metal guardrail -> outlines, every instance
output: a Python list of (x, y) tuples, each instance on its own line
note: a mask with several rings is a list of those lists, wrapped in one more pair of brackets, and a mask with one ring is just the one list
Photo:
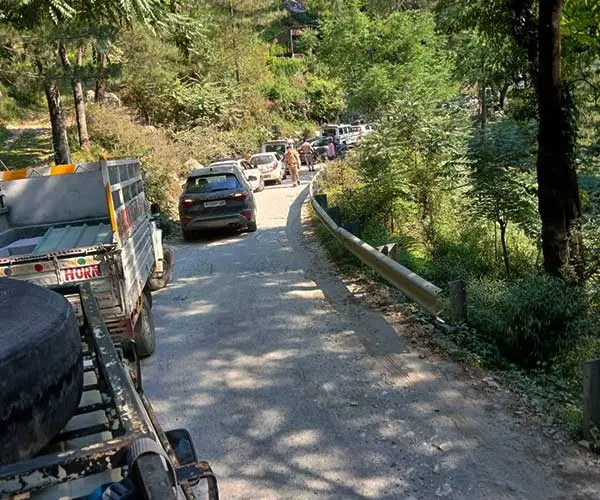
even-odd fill
[(321, 221), (342, 245), (368, 266), (374, 270), (383, 278), (435, 316), (439, 316), (443, 309), (443, 305), (440, 297), (441, 289), (377, 250), (362, 240), (336, 224), (315, 198), (315, 192), (318, 192), (320, 185), (320, 179), (325, 170), (321, 170), (313, 179), (309, 186), (309, 193), (312, 205)]

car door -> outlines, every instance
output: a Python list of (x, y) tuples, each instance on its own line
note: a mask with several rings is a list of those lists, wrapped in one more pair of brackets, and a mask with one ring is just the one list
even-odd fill
[(260, 186), (260, 182), (261, 174), (259, 169), (246, 161), (242, 161), (241, 163), (245, 177), (252, 190), (253, 191), (257, 190)]

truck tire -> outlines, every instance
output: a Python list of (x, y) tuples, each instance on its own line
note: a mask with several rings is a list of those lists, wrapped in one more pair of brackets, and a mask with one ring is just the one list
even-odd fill
[(163, 274), (161, 278), (149, 278), (149, 284), (151, 291), (156, 291), (166, 287), (168, 283), (172, 281), (173, 272), (174, 266), (174, 255), (172, 250), (168, 247), (164, 247), (163, 252)]
[(156, 339), (155, 328), (148, 299), (145, 294), (142, 294), (142, 309), (136, 323), (134, 330), (134, 338), (138, 350), (138, 354), (143, 358), (151, 355), (155, 352), (156, 344)]
[(22, 281), (0, 278), (0, 316), (2, 323), (0, 330), (0, 420), (0, 466), (26, 459), (41, 451), (67, 423), (76, 409), (81, 398), (83, 385), (83, 370), (82, 343), (76, 317), (68, 301), (61, 295), (36, 285)]

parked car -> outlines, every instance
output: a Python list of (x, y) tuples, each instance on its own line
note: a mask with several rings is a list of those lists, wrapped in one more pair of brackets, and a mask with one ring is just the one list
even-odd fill
[(286, 151), (287, 144), (296, 142), (292, 139), (280, 139), (266, 142), (261, 145), (261, 153), (278, 153), (283, 157)]
[(273, 181), (279, 185), (286, 177), (285, 167), (283, 161), (283, 156), (278, 153), (271, 152), (269, 153), (258, 153), (251, 156), (250, 161), (251, 164), (260, 170), (262, 179), (265, 181)]
[(358, 124), (360, 125), (356, 125), (352, 126), (354, 133), (358, 135), (358, 139), (359, 139), (371, 133), (375, 130), (375, 127), (371, 124)]
[(332, 125), (328, 125), (322, 128), (321, 133), (321, 137), (333, 138), (335, 144), (336, 143), (345, 144), (351, 147), (355, 145), (358, 139), (358, 135), (353, 131), (351, 125), (339, 124)]
[(238, 167), (225, 165), (201, 168), (193, 171), (189, 174), (179, 204), (179, 213), (184, 239), (189, 240), (196, 233), (206, 230), (222, 228), (245, 230), (252, 232), (257, 230), (256, 213), (256, 205), (253, 193), (242, 171)]
[(329, 141), (327, 137), (320, 137), (309, 141), (315, 150), (318, 157), (318, 161), (322, 161), (328, 158), (327, 148)]
[(221, 160), (213, 162), (208, 167), (223, 166), (233, 166), (239, 168), (243, 173), (253, 192), (259, 192), (263, 190), (265, 185), (264, 181), (262, 178), (260, 170), (244, 159), (230, 159), (226, 160)]

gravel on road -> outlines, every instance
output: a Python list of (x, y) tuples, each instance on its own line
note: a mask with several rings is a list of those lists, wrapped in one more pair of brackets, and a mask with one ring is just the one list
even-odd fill
[(307, 182), (294, 189), (288, 182), (256, 194), (259, 208), (257, 233), (211, 235), (192, 243), (175, 242), (176, 262), (174, 283), (154, 296), (154, 317), (158, 336), (156, 354), (143, 363), (145, 389), (165, 428), (185, 427), (192, 433), (200, 458), (208, 459), (217, 475), (222, 499), (522, 499), (559, 499), (600, 498), (600, 474), (592, 456), (570, 444), (561, 446), (534, 427), (525, 426), (504, 408), (502, 396), (471, 385), (460, 365), (422, 358), (382, 315), (353, 299), (343, 282), (332, 272), (322, 248), (305, 232)]

